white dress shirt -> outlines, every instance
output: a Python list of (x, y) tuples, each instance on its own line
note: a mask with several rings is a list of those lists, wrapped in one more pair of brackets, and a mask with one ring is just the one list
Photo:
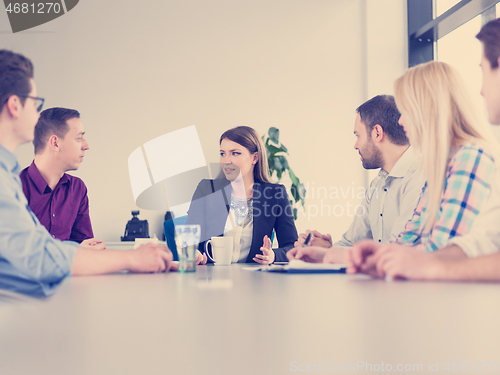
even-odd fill
[(406, 224), (411, 218), (416, 207), (425, 182), (412, 148), (410, 146), (398, 160), (389, 173), (381, 169), (377, 177), (373, 179), (361, 205), (358, 209), (351, 225), (340, 241), (334, 242), (333, 247), (350, 247), (355, 243), (365, 239), (373, 239), (379, 243), (386, 243), (395, 241), (400, 233), (404, 230)]
[(245, 263), (251, 248), (253, 233), (253, 215), (250, 214), (245, 220), (238, 225), (236, 225), (236, 218), (233, 210), (231, 207), (225, 226), (224, 237), (233, 237), (233, 250), (232, 263)]

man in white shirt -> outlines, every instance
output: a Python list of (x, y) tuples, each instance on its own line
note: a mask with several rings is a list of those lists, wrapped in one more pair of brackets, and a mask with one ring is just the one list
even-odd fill
[(354, 133), (357, 138), (354, 148), (359, 151), (364, 169), (380, 169), (378, 176), (372, 181), (362, 202), (362, 206), (355, 216), (348, 230), (339, 241), (333, 243), (330, 235), (323, 235), (317, 231), (312, 231), (313, 239), (309, 247), (302, 247), (309, 230), (299, 236), (294, 248), (287, 253), (288, 259), (300, 259), (311, 262), (345, 263), (349, 248), (354, 244), (365, 239), (372, 239), (379, 243), (384, 244), (396, 240), (399, 234), (404, 231), (405, 225), (411, 218), (423, 187), (424, 181), (403, 128), (398, 122), (400, 115), (393, 97), (388, 95), (378, 95), (358, 107), (354, 128)]
[[(370, 274), (381, 277), (423, 280), (492, 280), (500, 281), (500, 182), (492, 187), (492, 193), (485, 210), (479, 214), (470, 232), (464, 236), (452, 238), (447, 247), (431, 253), (418, 252), (412, 249), (402, 249), (392, 245), (381, 247), (372, 244), (362, 243), (354, 246), (351, 259), (352, 263), (347, 272), (367, 271), (367, 267), (372, 267)], [(483, 55), (480, 63), (483, 74), (483, 82), (481, 93), (485, 100), (490, 124), (500, 125), (500, 18), (484, 25), (476, 37), (483, 43)]]

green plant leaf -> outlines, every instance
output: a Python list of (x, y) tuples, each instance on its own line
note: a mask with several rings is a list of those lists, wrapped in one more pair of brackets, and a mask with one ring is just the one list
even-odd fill
[(289, 169), (289, 167), (288, 162), (286, 157), (282, 155), (278, 156), (278, 157), (282, 166), (283, 170)]
[(300, 181), (296, 176), (290, 167), (289, 169), (288, 167), (289, 175), (291, 180), (294, 185), (299, 185)]
[(271, 156), (273, 156), (277, 153), (282, 152), (281, 148), (276, 147), (272, 145), (269, 145), (268, 144), (267, 149), (270, 153)]
[(279, 144), (279, 129), (274, 127), (271, 127), (268, 132), (269, 136), (269, 137), (274, 143)]
[(298, 214), (298, 209), (293, 205), (300, 201), (303, 208), (305, 208), (305, 196), (306, 190), (300, 180), (291, 169), (286, 155), (288, 155), (288, 150), (279, 140), (279, 128), (271, 127), (268, 131), (268, 137), (264, 136), (262, 137), (266, 150), (270, 178), (274, 176), (274, 172), (276, 172), (276, 178), (278, 182), (281, 181), (283, 174), (288, 170), (292, 184), (290, 190), (292, 199), (288, 200), (293, 209), (294, 220), (297, 220)]
[(300, 182), (297, 186), (299, 196), (301, 200), (304, 200), (306, 196), (306, 190), (303, 184), (301, 183)]
[(297, 186), (296, 185), (292, 185), (290, 190), (295, 202), (298, 202), (300, 200), (300, 196), (298, 192)]
[(284, 169), (279, 158), (277, 157), (276, 157), (272, 159), (273, 163), (273, 167), (281, 172), (285, 171), (284, 170)]

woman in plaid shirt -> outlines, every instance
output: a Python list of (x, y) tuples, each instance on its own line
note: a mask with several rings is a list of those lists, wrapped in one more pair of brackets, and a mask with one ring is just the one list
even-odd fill
[(472, 113), (468, 98), (455, 70), (445, 63), (433, 61), (408, 70), (395, 84), (396, 96), (396, 103), (402, 114), (399, 121), (420, 158), (422, 167), (427, 181), (413, 216), (397, 239), (398, 244), (415, 245), (419, 250), (434, 251), (444, 246), (452, 237), (464, 235), (469, 231), (474, 220), (490, 196), (496, 169), (495, 165), (496, 147), (488, 140), (495, 139), (485, 124), (477, 122)]
[(364, 272), (377, 276), (384, 276), (384, 263), (379, 261), (386, 251), (415, 251), (414, 246), (417, 250), (434, 251), (445, 246), (451, 238), (468, 233), (476, 217), (490, 197), (497, 170), (494, 160), (500, 160), (497, 156), (496, 147), (490, 140), (494, 139), (487, 125), (477, 122), (474, 117), (464, 89), (455, 70), (445, 63), (433, 61), (410, 69), (395, 82), (395, 97), (398, 108), (402, 114), (399, 123), (403, 126), (411, 144), (419, 156), (422, 168), (427, 180), (412, 218), (398, 238), (397, 243), (381, 246), (367, 240), (356, 245), (351, 255), (353, 264), (350, 268), (351, 272)]

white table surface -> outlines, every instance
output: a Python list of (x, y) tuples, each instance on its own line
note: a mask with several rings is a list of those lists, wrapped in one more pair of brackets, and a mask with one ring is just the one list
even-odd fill
[[(135, 245), (135, 241), (116, 241), (114, 242), (106, 242), (106, 247), (107, 249), (118, 250), (128, 250), (133, 249)], [(158, 240), (157, 244), (166, 245), (166, 243), (167, 242)]]
[[(386, 282), (362, 276), (326, 274), (276, 274), (246, 271), (239, 265), (226, 266), (202, 266), (193, 274), (161, 274), (141, 275), (119, 274), (103, 276), (67, 278), (54, 296), (46, 300), (29, 303), (0, 299), (0, 375), (10, 375), (191, 374), (377, 373), (372, 366), (384, 364), (386, 371), (390, 363), (395, 373), (397, 364), (405, 365), (422, 364), (421, 373), (451, 373), (470, 374), (470, 361), (477, 368), (478, 361), (496, 361), (500, 366), (500, 284), (469, 283)], [(357, 372), (346, 370), (349, 362), (356, 365), (369, 362), (374, 370), (368, 371), (360, 366)], [(452, 361), (467, 362), (467, 371), (451, 371)], [(500, 374), (500, 370), (486, 372), (486, 362), (482, 362), (482, 373)], [(437, 362), (439, 371), (429, 371), (428, 366)], [(316, 365), (316, 371), (305, 371), (307, 364)], [(444, 369), (449, 360), (450, 372)]]

